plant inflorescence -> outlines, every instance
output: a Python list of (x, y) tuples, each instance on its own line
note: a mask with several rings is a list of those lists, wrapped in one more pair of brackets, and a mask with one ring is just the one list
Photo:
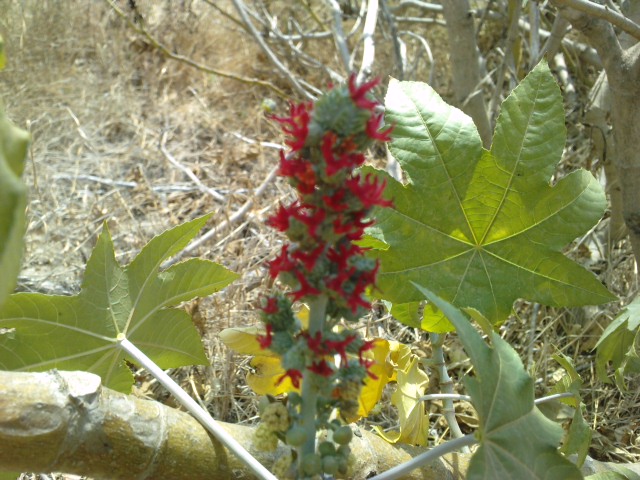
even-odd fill
[[(350, 417), (356, 415), (361, 387), (366, 376), (375, 376), (369, 369), (371, 362), (364, 353), (373, 348), (373, 342), (363, 339), (358, 332), (339, 324), (342, 318), (348, 322), (358, 320), (370, 307), (365, 292), (374, 285), (379, 262), (365, 257), (363, 248), (354, 243), (363, 238), (365, 228), (373, 224), (368, 215), (374, 206), (390, 206), (391, 201), (383, 197), (385, 183), (372, 176), (358, 173), (365, 160), (364, 151), (375, 141), (388, 141), (391, 128), (382, 131), (383, 116), (371, 94), (377, 79), (357, 86), (354, 76), (347, 85), (332, 88), (316, 102), (291, 105), (289, 117), (272, 117), (282, 124), (291, 152), (281, 155), (279, 173), (286, 178), (297, 193), (297, 199), (289, 205), (282, 205), (268, 220), (269, 225), (287, 235), (289, 241), (269, 264), (269, 274), (291, 288), (287, 293), (277, 292), (262, 299), (261, 318), (266, 327), (265, 334), (257, 337), (261, 347), (279, 355), (285, 372), (278, 382), (287, 380), (302, 393), (291, 393), (287, 400), (288, 419), (269, 429), (294, 448), (299, 474), (303, 477), (324, 473), (331, 475), (347, 473), (351, 430), (339, 419), (340, 415)], [(305, 301), (310, 305), (309, 324), (305, 326), (294, 315), (292, 308), (295, 301)], [(262, 411), (263, 425), (268, 425), (275, 409), (282, 410), (273, 402)], [(316, 431), (327, 431), (330, 438), (316, 447)]]

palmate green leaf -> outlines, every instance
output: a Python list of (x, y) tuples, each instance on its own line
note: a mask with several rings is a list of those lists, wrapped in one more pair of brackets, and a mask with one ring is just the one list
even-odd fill
[[(458, 307), (473, 307), (495, 324), (507, 317), (515, 300), (520, 298), (555, 306), (566, 306), (605, 303), (614, 299), (594, 275), (564, 256), (560, 251), (564, 246), (597, 223), (606, 207), (605, 196), (598, 182), (588, 171), (575, 171), (551, 186), (549, 182), (561, 157), (565, 141), (564, 119), (560, 90), (543, 62), (533, 70), (503, 103), (490, 151), (483, 150), (477, 130), (468, 116), (448, 105), (425, 83), (391, 81), (385, 101), (386, 122), (395, 125), (389, 150), (400, 164), (408, 181), (407, 186), (378, 171), (388, 182), (385, 196), (393, 200), (395, 206), (375, 211), (376, 225), (369, 232), (371, 239), (365, 242), (374, 248), (372, 255), (382, 261), (377, 283), (383, 299), (400, 304), (419, 300), (419, 294), (409, 286), (411, 281), (426, 286)], [(422, 329), (439, 332), (451, 330), (451, 325), (437, 312), (426, 309)]]
[(603, 332), (596, 346), (596, 369), (599, 379), (610, 384), (607, 372), (607, 367), (610, 363), (615, 373), (615, 380), (619, 389), (626, 390), (624, 375), (634, 373), (640, 373), (640, 360), (636, 347), (640, 341), (640, 297), (637, 297), (625, 308)]
[(87, 264), (80, 293), (75, 296), (56, 296), (37, 294), (16, 294), (9, 297), (0, 311), (0, 328), (15, 329), (10, 336), (0, 336), (0, 369), (26, 371), (57, 369), (90, 371), (101, 376), (105, 386), (125, 392), (131, 388), (132, 376), (123, 359), (131, 360), (118, 347), (116, 341), (118, 335), (123, 334), (163, 369), (192, 364), (202, 364), (207, 362), (199, 335), (187, 313), (182, 308), (171, 308), (194, 298), (211, 294), (231, 283), (238, 275), (215, 263), (198, 259), (190, 259), (159, 272), (162, 262), (184, 248), (204, 225), (209, 216), (204, 216), (169, 230), (151, 240), (128, 266), (121, 266), (116, 262), (112, 241), (106, 224)]
[(534, 381), (528, 374), (514, 349), (494, 331), (489, 336), (492, 346), (487, 345), (462, 312), (427, 289), (414, 284), (421, 295), (436, 305), (454, 325), (474, 368), (474, 377), (466, 377), (463, 381), (479, 417), (480, 425), (477, 435), (480, 445), (472, 457), (467, 475), (468, 480), (510, 479), (527, 480), (571, 480), (583, 478), (578, 468), (559, 453), (557, 449), (563, 434), (560, 426), (545, 417), (534, 404)]
[(29, 134), (13, 125), (5, 116), (3, 111), (0, 107), (0, 306), (8, 294), (14, 289), (17, 276), (19, 271), (23, 248), (23, 240), (26, 218), (26, 207), (27, 199), (26, 188), (20, 177), (23, 171), (29, 139)]

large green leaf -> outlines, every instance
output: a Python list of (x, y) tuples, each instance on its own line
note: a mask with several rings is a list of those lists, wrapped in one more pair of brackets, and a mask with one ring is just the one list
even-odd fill
[(15, 286), (15, 282), (18, 274), (22, 255), (26, 205), (27, 199), (26, 188), (20, 178), (23, 170), (29, 139), (28, 133), (14, 126), (5, 116), (0, 107), (0, 305)]
[(616, 385), (622, 390), (626, 390), (624, 376), (633, 373), (640, 373), (640, 358), (637, 351), (640, 340), (640, 297), (638, 297), (623, 310), (605, 330), (596, 345), (596, 369), (598, 376), (602, 381), (610, 382), (607, 372), (607, 367), (610, 363), (614, 370)]
[(105, 225), (87, 265), (81, 291), (77, 296), (53, 296), (38, 294), (12, 294), (0, 310), (0, 328), (14, 329), (12, 334), (0, 337), (0, 368), (7, 370), (45, 370), (53, 368), (90, 371), (101, 376), (105, 385), (123, 392), (131, 388), (132, 376), (123, 359), (129, 360), (116, 344), (117, 336), (121, 333), (164, 369), (191, 364), (201, 364), (207, 362), (198, 333), (185, 310), (174, 307), (185, 301), (216, 292), (237, 278), (236, 274), (213, 262), (197, 259), (186, 260), (160, 272), (162, 262), (183, 248), (206, 223), (208, 215), (170, 229), (151, 240), (128, 266), (123, 267), (117, 263), (109, 231)]
[[(473, 121), (459, 110), (448, 105), (425, 83), (391, 81), (385, 103), (387, 122), (395, 125), (389, 150), (400, 164), (409, 183), (405, 185), (380, 172), (387, 179), (386, 197), (393, 199), (394, 207), (376, 210), (377, 225), (369, 231), (371, 238), (364, 243), (374, 248), (372, 255), (382, 260), (378, 283), (383, 298), (397, 304), (419, 300), (419, 294), (409, 286), (411, 281), (427, 286), (440, 296), (460, 307), (473, 307), (493, 322), (504, 320), (510, 313), (514, 300), (523, 298), (549, 305), (566, 306), (604, 303), (615, 299), (594, 275), (564, 256), (560, 251), (564, 246), (598, 222), (606, 207), (605, 196), (599, 184), (591, 174), (583, 170), (576, 171), (561, 179), (553, 186), (549, 183), (566, 142), (561, 93), (544, 62), (532, 71), (504, 102), (498, 119), (491, 151), (484, 151)], [(452, 328), (441, 316), (426, 309), (422, 328), (433, 331), (446, 331)]]
[(474, 368), (474, 377), (465, 377), (463, 382), (478, 414), (480, 425), (477, 434), (480, 445), (472, 457), (466, 479), (570, 480), (583, 478), (578, 468), (558, 452), (558, 446), (563, 434), (561, 427), (544, 416), (534, 404), (534, 381), (528, 374), (514, 349), (493, 330), (489, 335), (492, 346), (487, 345), (462, 312), (427, 289), (414, 284), (421, 295), (436, 305), (454, 325)]

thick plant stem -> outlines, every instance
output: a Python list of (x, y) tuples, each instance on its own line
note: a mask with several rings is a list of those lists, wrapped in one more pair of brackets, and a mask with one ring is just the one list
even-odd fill
[[(433, 365), (438, 374), (441, 391), (446, 394), (454, 394), (453, 383), (448, 374), (444, 358), (444, 352), (443, 347), (445, 335), (431, 333), (430, 337), (432, 345), (432, 351)], [(445, 419), (450, 429), (453, 438), (460, 438), (464, 436), (457, 422), (453, 401), (450, 397), (443, 400), (444, 406), (443, 411)], [(463, 446), (463, 453), (469, 453), (468, 447)]]
[(267, 469), (237, 441), (232, 437), (192, 398), (170, 377), (140, 350), (123, 336), (119, 334), (118, 339), (119, 346), (151, 373), (159, 382), (172, 393), (179, 402), (183, 406), (217, 439), (234, 454), (259, 478), (263, 480), (276, 480), (275, 476)]
[[(303, 372), (302, 387), (301, 425), (306, 431), (306, 441), (301, 449), (299, 461), (307, 454), (315, 452), (316, 434), (316, 428), (315, 424), (317, 409), (317, 402), (318, 392), (313, 380), (314, 374), (307, 369)], [(326, 308), (328, 299), (326, 295), (320, 295), (309, 303), (309, 326), (308, 330), (311, 337), (323, 331), (326, 315)]]

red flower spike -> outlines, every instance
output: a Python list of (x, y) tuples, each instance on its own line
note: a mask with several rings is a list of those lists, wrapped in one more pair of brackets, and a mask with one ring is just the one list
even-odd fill
[(321, 225), (324, 220), (326, 215), (325, 211), (318, 207), (304, 205), (297, 209), (297, 211), (293, 215), (296, 219), (305, 224), (308, 228), (311, 236), (315, 238), (317, 228)]
[(379, 105), (377, 101), (371, 100), (367, 98), (367, 94), (380, 83), (380, 79), (376, 78), (359, 86), (356, 85), (356, 75), (352, 74), (349, 79), (348, 86), (351, 98), (356, 106), (362, 109), (368, 110), (372, 110)]
[(281, 150), (280, 155), (280, 160), (279, 175), (290, 178), (299, 184), (295, 187), (303, 193), (312, 193), (317, 182), (316, 176), (311, 163), (305, 159), (299, 158), (288, 159)]
[(289, 377), (293, 386), (296, 388), (300, 388), (300, 381), (303, 375), (299, 370), (295, 369), (289, 369), (279, 378), (275, 385), (278, 386), (283, 382), (285, 378)]
[(295, 215), (299, 208), (296, 201), (295, 203), (285, 208), (281, 203), (276, 213), (267, 219), (266, 224), (279, 231), (284, 232), (289, 229), (290, 222), (290, 218)]
[(266, 305), (262, 307), (263, 312), (266, 314), (270, 315), (278, 313), (279, 309), (278, 304), (278, 299), (275, 297), (270, 297), (266, 299), (267, 301)]
[(291, 293), (295, 301), (299, 300), (307, 296), (321, 295), (321, 293), (319, 290), (310, 285), (303, 272), (298, 269), (293, 271), (300, 285), (299, 290)]
[(346, 183), (351, 192), (358, 197), (366, 210), (374, 206), (390, 207), (394, 205), (392, 201), (383, 199), (383, 193), (386, 186), (386, 179), (380, 182), (378, 178), (368, 174), (363, 181), (360, 176), (347, 179)]
[(334, 149), (337, 138), (336, 134), (332, 132), (327, 132), (322, 139), (321, 150), (326, 163), (326, 170), (327, 176), (331, 177), (337, 173), (342, 169), (348, 169), (350, 166), (349, 155), (343, 154), (336, 157)]
[(342, 364), (345, 365), (347, 364), (347, 355), (346, 348), (357, 339), (355, 335), (348, 335), (344, 340), (340, 341), (326, 341), (325, 345), (328, 350), (332, 350), (336, 352), (340, 356)]
[(321, 332), (317, 332), (312, 338), (308, 333), (302, 334), (306, 339), (308, 348), (317, 355), (322, 356), (327, 354), (326, 350), (323, 344), (323, 340)]
[(333, 370), (325, 360), (321, 360), (320, 362), (314, 362), (311, 366), (307, 367), (310, 371), (320, 376), (329, 377), (333, 374)]
[(332, 211), (337, 212), (342, 212), (348, 209), (350, 206), (343, 202), (345, 196), (347, 192), (342, 189), (336, 191), (333, 195), (325, 195), (322, 197), (325, 203)]
[(364, 250), (362, 248), (349, 242), (343, 242), (338, 245), (337, 249), (333, 248), (328, 251), (327, 256), (328, 259), (338, 267), (338, 271), (345, 271), (348, 267), (349, 258), (361, 255)]
[(292, 271), (296, 265), (289, 257), (288, 249), (288, 245), (283, 245), (281, 252), (273, 261), (268, 262), (270, 276), (275, 279), (279, 273)]
[(309, 130), (310, 112), (312, 109), (312, 104), (308, 103), (304, 103), (296, 105), (292, 103), (290, 106), (290, 117), (280, 117), (273, 115), (270, 117), (283, 125), (283, 131), (293, 138), (284, 142), (290, 147), (292, 151), (297, 151), (302, 149), (305, 145)]
[(321, 244), (316, 248), (309, 252), (301, 250), (297, 250), (290, 256), (301, 262), (309, 272), (313, 270), (318, 259), (324, 251), (325, 245)]
[(266, 324), (266, 331), (265, 335), (257, 335), (256, 338), (259, 344), (261, 349), (267, 349), (271, 346), (273, 338), (273, 328), (271, 324)]
[(373, 140), (384, 142), (392, 141), (390, 135), (394, 127), (392, 126), (384, 130), (380, 130), (383, 123), (383, 114), (378, 114), (376, 115), (372, 115), (367, 122), (365, 132), (367, 136)]

